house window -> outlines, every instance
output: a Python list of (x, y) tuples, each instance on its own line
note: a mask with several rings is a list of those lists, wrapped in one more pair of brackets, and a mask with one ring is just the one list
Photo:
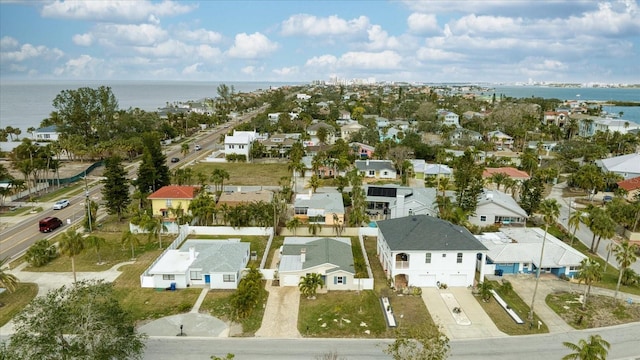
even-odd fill
[(223, 277), (223, 282), (235, 282), (235, 274), (224, 274)]
[(161, 209), (162, 217), (166, 217), (164, 218), (168, 217), (168, 211), (165, 209)]
[(446, 257), (446, 253), (443, 253), (442, 256), (442, 258), (445, 258)]
[(375, 171), (373, 170), (369, 170), (368, 172), (369, 176), (375, 176)]
[(578, 271), (580, 268), (580, 266), (570, 266), (569, 269), (569, 271)]
[(193, 280), (202, 280), (202, 272), (200, 271), (190, 271), (190, 279)]
[(335, 277), (334, 278), (334, 284), (346, 284), (346, 276), (337, 276)]
[(175, 275), (171, 274), (163, 274), (163, 280), (175, 280)]
[(486, 220), (486, 216), (480, 216), (480, 221), (485, 222)]
[(384, 176), (388, 176), (388, 171), (384, 171), (383, 174)]
[(244, 149), (244, 145), (239, 145), (239, 149)]
[(171, 208), (172, 206), (172, 200), (170, 199), (166, 199), (166, 207)]
[(295, 208), (295, 214), (300, 215), (307, 215), (308, 208), (297, 208), (299, 207)]
[(426, 253), (425, 256), (425, 263), (431, 263), (431, 255), (433, 254), (429, 253)]
[(234, 149), (234, 145), (228, 145), (229, 147), (229, 149)]
[(463, 253), (457, 253), (457, 263), (462, 263), (463, 257)]

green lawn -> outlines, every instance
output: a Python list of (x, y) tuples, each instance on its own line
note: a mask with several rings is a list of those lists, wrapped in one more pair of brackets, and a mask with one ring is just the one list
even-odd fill
[(290, 176), (290, 172), (286, 163), (265, 164), (243, 163), (199, 163), (192, 166), (194, 174), (200, 172), (209, 176), (216, 168), (225, 170), (229, 173), (230, 179), (225, 181), (225, 184), (235, 185), (256, 186), (278, 186), (280, 178)]
[(579, 300), (582, 293), (575, 293), (561, 292), (563, 293), (551, 294), (546, 298), (546, 304), (565, 320), (568, 324), (577, 329), (584, 329), (616, 325), (640, 321), (640, 304), (628, 304), (622, 301), (615, 301), (610, 297), (590, 294), (587, 299), (587, 303), (584, 310)]
[(499, 330), (509, 335), (528, 335), (545, 333), (549, 332), (547, 326), (543, 323), (538, 331), (537, 322), (542, 320), (536, 315), (534, 316), (533, 323), (536, 326), (530, 326), (531, 323), (527, 319), (530, 309), (526, 302), (514, 291), (506, 292), (500, 288), (500, 283), (496, 281), (490, 281), (496, 291), (505, 302), (518, 314), (521, 319), (525, 321), (525, 324), (517, 324), (501, 305), (492, 297), (488, 302), (484, 302), (480, 296), (475, 296), (478, 302), (496, 325)]
[[(230, 305), (230, 301), (231, 295), (235, 292), (232, 290), (212, 290), (208, 292), (206, 297), (201, 306), (201, 311), (208, 311), (211, 315), (223, 320), (224, 321), (228, 321), (233, 318), (232, 314), (233, 310)], [(268, 292), (263, 288), (261, 288), (262, 292), (260, 298), (249, 317), (237, 321), (242, 325), (242, 334), (239, 336), (254, 336), (256, 331), (260, 328), (268, 295)]]
[(14, 293), (6, 291), (0, 294), (0, 327), (4, 325), (12, 319), (17, 314), (37, 295), (38, 289), (37, 284), (31, 283), (19, 283)]
[[(378, 338), (387, 335), (387, 327), (377, 294), (373, 291), (331, 291), (325, 294), (319, 294), (312, 300), (301, 297), (298, 321), (298, 328), (301, 334), (306, 337), (325, 337), (329, 338), (344, 337)], [(369, 334), (364, 332), (369, 329)]]

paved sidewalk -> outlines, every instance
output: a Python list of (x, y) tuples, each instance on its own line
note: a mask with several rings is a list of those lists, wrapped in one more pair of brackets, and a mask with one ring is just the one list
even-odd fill
[[(271, 280), (267, 280), (266, 288), (269, 294), (261, 326), (255, 335), (256, 337), (279, 338), (300, 338), (302, 337), (298, 329), (298, 317), (300, 298), (300, 293), (298, 287), (287, 287), (273, 286)], [(272, 268), (276, 268), (280, 255), (276, 252), (271, 265)]]

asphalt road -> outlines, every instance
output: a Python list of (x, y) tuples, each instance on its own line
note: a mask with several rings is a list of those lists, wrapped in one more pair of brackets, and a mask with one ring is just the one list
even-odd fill
[[(235, 354), (235, 360), (282, 360), (315, 359), (324, 354), (336, 351), (340, 358), (351, 360), (378, 359), (392, 359), (382, 351), (391, 340), (377, 339), (278, 339), (254, 338), (212, 338), (166, 337), (148, 339), (144, 359), (153, 360), (178, 359), (185, 360), (209, 359), (211, 355), (223, 356), (229, 353)], [(640, 359), (640, 322), (613, 327), (582, 331), (573, 331), (568, 333), (468, 340), (455, 340), (450, 342), (451, 352), (449, 359), (454, 360), (488, 359), (497, 360), (522, 360), (559, 359), (571, 352), (562, 345), (565, 341), (576, 343), (592, 334), (598, 334), (611, 343), (608, 360)]]
[[(63, 210), (53, 210), (49, 207), (41, 212), (28, 217), (21, 222), (10, 226), (0, 233), (0, 259), (7, 257), (11, 259), (19, 257), (35, 242), (42, 239), (48, 239), (55, 236), (61, 231), (65, 231), (68, 226), (67, 220), (73, 225), (83, 220), (86, 208), (86, 193), (68, 198), (72, 204)], [(190, 153), (185, 156), (181, 153), (180, 144), (167, 146), (165, 152), (167, 163), (170, 169), (182, 166), (193, 160), (206, 156), (213, 150), (220, 139), (220, 135), (226, 133), (235, 126), (250, 119), (259, 112), (265, 109), (262, 107), (215, 128), (196, 134), (192, 142), (202, 146), (202, 150), (196, 152), (192, 147)], [(65, 224), (51, 233), (43, 234), (38, 231), (38, 220), (48, 216), (54, 216), (60, 218)], [(89, 186), (89, 196), (94, 202), (99, 202), (102, 197), (101, 190), (103, 185), (98, 181), (90, 181)], [(138, 163), (127, 167), (128, 179), (136, 178)], [(177, 157), (181, 160), (176, 163), (169, 162), (172, 157)]]

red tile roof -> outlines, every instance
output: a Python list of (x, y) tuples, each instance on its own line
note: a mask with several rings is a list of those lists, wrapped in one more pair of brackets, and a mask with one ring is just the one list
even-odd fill
[(490, 177), (494, 174), (499, 173), (503, 173), (509, 177), (514, 179), (523, 180), (530, 178), (529, 174), (525, 172), (512, 167), (503, 167), (499, 168), (485, 168), (483, 174), (483, 178), (486, 178)]
[(618, 182), (617, 183), (618, 187), (619, 187), (629, 192), (638, 189), (640, 189), (640, 177), (634, 177), (636, 178), (632, 178)]
[(148, 199), (194, 199), (199, 187), (193, 186), (187, 186), (169, 185), (163, 187), (155, 192), (148, 196)]

